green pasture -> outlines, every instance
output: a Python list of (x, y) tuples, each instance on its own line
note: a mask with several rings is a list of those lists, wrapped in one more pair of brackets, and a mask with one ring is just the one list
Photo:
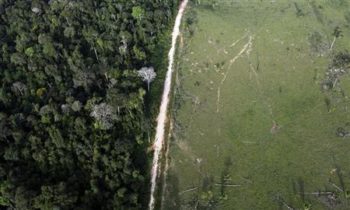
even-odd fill
[(225, 209), (229, 210), (302, 209), (350, 209), (350, 137), (339, 136), (340, 127), (346, 135), (350, 128), (350, 77), (346, 72), (340, 76), (330, 89), (325, 87), (326, 73), (332, 66), (332, 61), (337, 53), (350, 51), (350, 3), (341, 0), (317, 1), (284, 1), (280, 0), (272, 1), (239, 1), (199, 1), (191, 4), (184, 19), (183, 33), (179, 43), (178, 60), (172, 109), (173, 134), (170, 140), (169, 167), (163, 200), (163, 209)]

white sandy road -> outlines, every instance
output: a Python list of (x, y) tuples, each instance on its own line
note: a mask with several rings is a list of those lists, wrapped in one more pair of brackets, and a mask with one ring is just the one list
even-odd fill
[(157, 120), (157, 125), (155, 139), (153, 146), (154, 152), (151, 173), (151, 188), (149, 206), (149, 210), (153, 210), (155, 203), (155, 195), (157, 180), (160, 170), (159, 163), (161, 155), (163, 148), (165, 137), (165, 127), (167, 120), (167, 113), (169, 102), (169, 97), (171, 89), (172, 75), (173, 70), (174, 58), (176, 50), (176, 45), (177, 39), (180, 33), (180, 28), (181, 20), (188, 2), (188, 0), (183, 0), (180, 6), (175, 22), (172, 34), (172, 39), (171, 48), (168, 55), (169, 62), (166, 77), (164, 84), (164, 88), (162, 98), (159, 114)]

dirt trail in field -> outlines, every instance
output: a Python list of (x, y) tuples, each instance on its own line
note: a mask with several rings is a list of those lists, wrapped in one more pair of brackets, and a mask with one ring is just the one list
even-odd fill
[(180, 6), (175, 22), (172, 34), (172, 39), (171, 48), (168, 55), (169, 62), (164, 87), (161, 104), (160, 107), (160, 111), (157, 120), (157, 125), (155, 139), (153, 146), (154, 152), (151, 173), (151, 191), (149, 205), (149, 209), (153, 210), (155, 205), (155, 196), (157, 181), (157, 179), (160, 173), (160, 163), (161, 155), (163, 148), (165, 138), (165, 128), (167, 120), (167, 113), (169, 101), (169, 97), (171, 89), (172, 74), (173, 70), (174, 58), (176, 50), (176, 45), (177, 39), (180, 33), (180, 28), (181, 20), (188, 2), (188, 0), (183, 0)]
[[(254, 38), (253, 36), (249, 36), (249, 40), (248, 41), (242, 48), (238, 54), (230, 60), (229, 65), (226, 71), (223, 75), (223, 77), (218, 87), (217, 92), (217, 108), (216, 112), (218, 113), (220, 110), (220, 101), (221, 91), (221, 87), (224, 83), (226, 79), (228, 74), (231, 67), (236, 61), (239, 57), (240, 58), (245, 52), (247, 56), (249, 56), (252, 49), (252, 42)], [(233, 43), (230, 47), (232, 47), (236, 45), (237, 43), (238, 42), (244, 38), (243, 36), (242, 38)]]

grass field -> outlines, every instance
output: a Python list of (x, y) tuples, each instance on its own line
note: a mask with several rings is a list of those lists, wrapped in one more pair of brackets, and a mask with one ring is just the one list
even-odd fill
[(189, 34), (189, 27), (185, 27), (179, 45), (177, 74), (173, 108), (173, 134), (170, 140), (169, 165), (166, 189), (164, 193), (163, 209), (236, 209), (240, 210), (277, 209), (349, 209), (350, 171), (350, 137), (340, 137), (336, 135), (340, 127), (347, 133), (350, 122), (349, 106), (350, 78), (347, 71), (337, 78), (331, 89), (325, 87), (326, 73), (330, 68), (335, 55), (350, 49), (350, 4), (342, 0), (316, 1), (245, 1), (220, 1), (213, 7), (205, 1), (190, 7), (187, 16), (195, 12), (197, 21), (190, 27), (194, 29), (194, 35)]

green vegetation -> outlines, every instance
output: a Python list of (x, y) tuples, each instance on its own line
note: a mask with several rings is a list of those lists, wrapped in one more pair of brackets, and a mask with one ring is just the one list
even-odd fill
[(350, 115), (349, 111), (350, 83), (350, 42), (349, 9), (348, 1), (339, 0), (325, 1), (277, 1), (196, 0), (187, 11), (183, 36), (183, 44), (179, 43), (178, 66), (178, 74), (173, 107), (174, 129), (170, 144), (169, 169), (163, 205), (163, 210), (180, 209), (260, 210), (267, 209), (318, 209), (349, 209), (350, 167)]
[(164, 56), (157, 43), (164, 43), (164, 38), (177, 6), (172, 0), (156, 1), (131, 1), (125, 0), (113, 1), (107, 0), (97, 1), (89, 0), (79, 1), (57, 0), (46, 1), (8, 0), (0, 0), (0, 209), (21, 209), (62, 210), (79, 209), (83, 210), (114, 209), (142, 209), (148, 199), (148, 167), (146, 149), (149, 143), (144, 141), (148, 135), (153, 116), (145, 111), (148, 104), (144, 103), (147, 86), (138, 75), (137, 71), (143, 67), (154, 67), (155, 71), (161, 73)]

